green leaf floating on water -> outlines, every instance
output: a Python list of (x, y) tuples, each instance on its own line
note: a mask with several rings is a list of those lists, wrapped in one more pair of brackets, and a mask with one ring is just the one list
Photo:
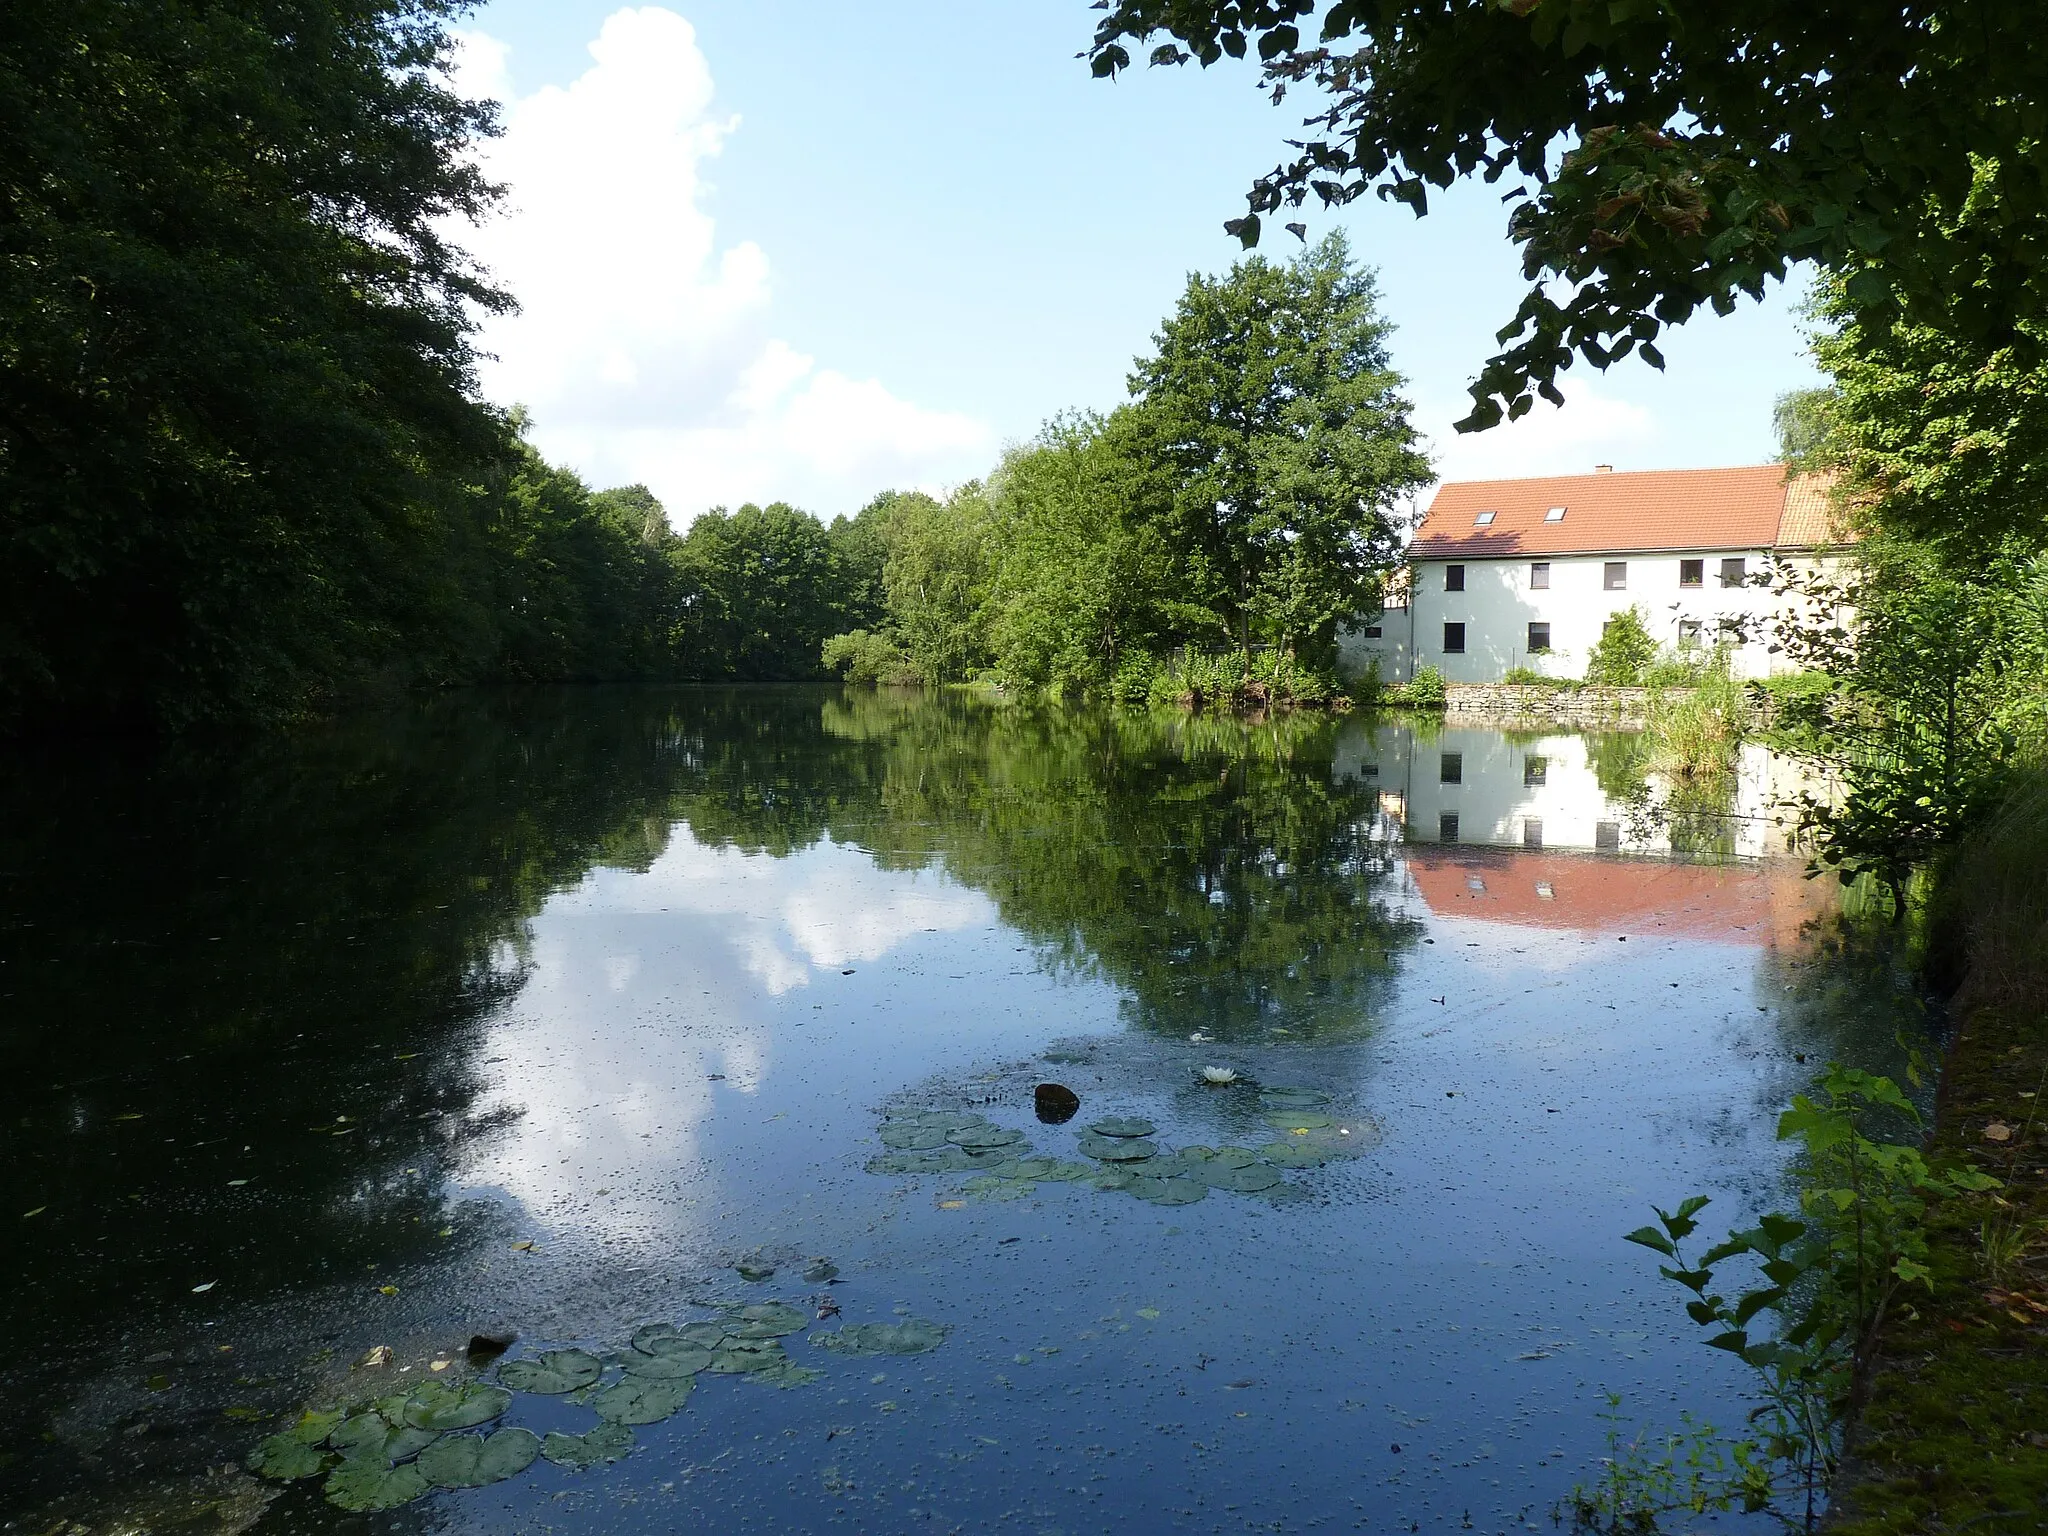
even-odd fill
[(329, 1410), (306, 1410), (288, 1433), (293, 1438), (306, 1445), (319, 1445), (326, 1442), (331, 1433), (347, 1416), (345, 1409)]
[(708, 1367), (713, 1357), (713, 1350), (702, 1346), (682, 1344), (675, 1348), (656, 1353), (629, 1352), (623, 1362), (624, 1370), (631, 1376), (648, 1380), (680, 1380), (692, 1377)]
[(248, 1469), (261, 1476), (277, 1480), (295, 1480), (314, 1476), (327, 1469), (329, 1457), (324, 1451), (299, 1439), (291, 1431), (268, 1437), (257, 1445), (248, 1458)]
[(943, 1342), (950, 1330), (948, 1325), (912, 1318), (896, 1324), (875, 1323), (850, 1325), (837, 1331), (811, 1334), (811, 1342), (820, 1347), (851, 1356), (892, 1355), (910, 1355), (928, 1352)]
[(1018, 1159), (1005, 1172), (1005, 1176), (1014, 1180), (1032, 1180), (1062, 1182), (1073, 1182), (1089, 1178), (1095, 1171), (1091, 1165), (1046, 1157), (1027, 1157)]
[(741, 1279), (750, 1283), (764, 1281), (773, 1277), (776, 1271), (774, 1266), (743, 1261), (733, 1266)]
[(801, 1331), (810, 1320), (806, 1313), (791, 1305), (779, 1301), (746, 1305), (736, 1310), (728, 1330), (729, 1336), (746, 1339), (776, 1338)]
[(1036, 1191), (1037, 1185), (1033, 1179), (994, 1174), (983, 1174), (967, 1182), (960, 1191), (968, 1197), (980, 1200), (1008, 1201), (1026, 1198)]
[(1129, 1117), (1112, 1117), (1093, 1123), (1088, 1127), (1089, 1131), (1099, 1136), (1114, 1138), (1130, 1138), (1150, 1136), (1156, 1132), (1156, 1126), (1144, 1119)]
[(785, 1356), (758, 1370), (747, 1373), (746, 1379), (751, 1382), (771, 1385), (785, 1389), (800, 1387), (822, 1378), (822, 1371), (800, 1365)]
[(1023, 1131), (991, 1125), (982, 1125), (959, 1128), (948, 1132), (945, 1138), (950, 1143), (971, 1150), (981, 1150), (1014, 1146), (1024, 1141)]
[(1270, 1086), (1260, 1092), (1261, 1107), (1271, 1110), (1284, 1109), (1316, 1109), (1327, 1105), (1331, 1102), (1330, 1095), (1317, 1090), (1301, 1087)]
[(661, 1322), (644, 1325), (633, 1334), (632, 1345), (635, 1350), (648, 1355), (714, 1348), (730, 1331), (730, 1325), (721, 1321), (699, 1321), (683, 1325)]
[(1207, 1184), (1190, 1177), (1157, 1178), (1138, 1175), (1132, 1181), (1128, 1191), (1138, 1198), (1160, 1205), (1185, 1205), (1194, 1203), (1206, 1197), (1208, 1190)]
[(542, 1440), (527, 1428), (503, 1428), (489, 1435), (452, 1435), (444, 1437), (422, 1453), (416, 1465), (423, 1476), (436, 1485), (449, 1488), (475, 1488), (505, 1480), (525, 1470), (539, 1455)]
[(1257, 1193), (1276, 1187), (1284, 1182), (1279, 1172), (1273, 1167), (1257, 1162), (1244, 1166), (1228, 1166), (1212, 1163), (1204, 1168), (1197, 1176), (1211, 1188), (1240, 1193)]
[(949, 1130), (939, 1126), (928, 1126), (918, 1122), (891, 1122), (883, 1125), (879, 1134), (884, 1145), (898, 1151), (916, 1151), (936, 1149), (947, 1145)]
[(344, 1459), (329, 1475), (324, 1486), (325, 1496), (330, 1503), (354, 1512), (371, 1512), (397, 1508), (425, 1494), (432, 1485), (415, 1464), (408, 1464), (394, 1467), (370, 1459)]
[(549, 1394), (567, 1393), (592, 1383), (602, 1374), (603, 1366), (597, 1358), (579, 1349), (543, 1352), (539, 1357), (506, 1362), (498, 1368), (498, 1379), (502, 1385), (513, 1390)]
[[(328, 1442), (347, 1458), (389, 1463), (407, 1461), (439, 1437), (440, 1430), (396, 1423), (384, 1413), (373, 1408), (350, 1416), (334, 1427)], [(401, 1401), (386, 1404), (395, 1416), (403, 1405)]]
[(1269, 1113), (1264, 1117), (1267, 1123), (1283, 1131), (1326, 1129), (1336, 1124), (1329, 1115), (1309, 1110), (1282, 1110)]
[(1078, 1139), (1078, 1150), (1085, 1155), (1104, 1161), (1119, 1162), (1141, 1161), (1155, 1156), (1159, 1149), (1147, 1137), (1117, 1138), (1097, 1135), (1091, 1132)]
[(621, 1459), (630, 1452), (635, 1442), (634, 1431), (623, 1423), (606, 1423), (579, 1436), (551, 1431), (541, 1442), (540, 1455), (553, 1464), (580, 1471)]
[(778, 1338), (753, 1338), (733, 1337), (728, 1339), (714, 1352), (706, 1369), (713, 1374), (743, 1374), (771, 1368), (779, 1361), (787, 1358)]
[(828, 1259), (820, 1257), (814, 1260), (802, 1272), (802, 1278), (806, 1283), (817, 1284), (826, 1284), (838, 1278), (840, 1272), (837, 1265)]
[(511, 1394), (499, 1387), (476, 1384), (463, 1384), (428, 1381), (415, 1388), (407, 1397), (403, 1412), (404, 1422), (412, 1427), (437, 1431), (474, 1428), (501, 1416), (511, 1404)]
[(625, 1425), (644, 1425), (662, 1421), (676, 1413), (686, 1402), (694, 1386), (694, 1376), (673, 1380), (652, 1380), (631, 1375), (591, 1396), (589, 1406), (606, 1422)]

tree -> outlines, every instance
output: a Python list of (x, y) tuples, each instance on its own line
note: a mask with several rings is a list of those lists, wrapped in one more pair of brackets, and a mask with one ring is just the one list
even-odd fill
[(1110, 0), (1090, 49), (1095, 74), (1113, 76), (1152, 38), (1155, 66), (1256, 54), (1275, 100), (1301, 88), (1323, 93), (1295, 155), (1252, 186), (1248, 215), (1225, 226), (1256, 245), (1264, 216), (1317, 200), (1338, 207), (1372, 191), (1426, 212), (1429, 191), (1473, 175), (1511, 182), (1509, 232), (1523, 246), (1527, 296), (1475, 384), (1468, 431), (1526, 413), (1536, 393), (1559, 403), (1556, 376), (1576, 355), (1601, 368), (1633, 351), (1661, 367), (1655, 337), (1706, 304), (1723, 314), (1804, 259), (1842, 277), (1853, 304), (1885, 308), (1902, 299), (1909, 318), (1993, 346), (2014, 338), (2013, 318), (2048, 313), (2048, 248), (2035, 235), (2048, 206), (2048, 143), (2039, 114), (2048, 94), (2048, 54), (2014, 43), (2039, 27), (2032, 0), (1655, 0)]
[(0, 34), (0, 597), (0, 722), (52, 718), (173, 724), (213, 715), (296, 709), (356, 680), (459, 675), (489, 649), (469, 589), (486, 515), (471, 489), (512, 451), (502, 421), (472, 397), (471, 317), (509, 304), (441, 234), (449, 222), (481, 215), (496, 197), (467, 152), (494, 128), (491, 106), (459, 99), (445, 84), (450, 22), (462, 0), (77, 0), (77, 4), (12, 6)]
[(994, 554), (992, 543), (994, 515), (982, 485), (970, 482), (942, 502), (917, 492), (898, 499), (890, 518), (884, 582), (891, 629), (923, 681), (934, 684), (968, 678), (988, 660), (985, 607)]
[(717, 507), (696, 518), (675, 554), (684, 586), (678, 642), (684, 667), (695, 677), (779, 681), (819, 677), (823, 642), (841, 628), (842, 613), (835, 600), (833, 551), (825, 528), (811, 515), (780, 502), (764, 507), (748, 503), (732, 513)]
[(1601, 637), (1587, 657), (1586, 678), (1589, 682), (1613, 686), (1637, 686), (1642, 684), (1646, 673), (1657, 659), (1657, 645), (1648, 628), (1644, 612), (1639, 605), (1614, 614), (1603, 625)]
[(1222, 628), (1248, 648), (1254, 633), (1289, 647), (1328, 647), (1341, 619), (1377, 612), (1383, 580), (1401, 561), (1395, 503), (1431, 478), (1384, 344), (1391, 326), (1377, 314), (1371, 274), (1353, 266), (1343, 236), (1335, 234), (1285, 266), (1249, 257), (1220, 280), (1193, 275), (1175, 312), (1155, 338), (1156, 354), (1139, 360), (1130, 382), (1141, 403), (1132, 426), (1135, 450), (1167, 467), (1175, 478), (1163, 530), (1189, 599), (1208, 606)]

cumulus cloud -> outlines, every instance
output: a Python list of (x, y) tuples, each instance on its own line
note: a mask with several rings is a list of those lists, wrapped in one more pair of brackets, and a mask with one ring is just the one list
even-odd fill
[(1658, 421), (1649, 408), (1602, 392), (1588, 379), (1568, 376), (1558, 382), (1567, 402), (1562, 408), (1540, 400), (1522, 419), (1476, 434), (1458, 434), (1449, 424), (1469, 410), (1470, 400), (1422, 413), (1425, 420), (1434, 415), (1441, 424), (1433, 431), (1437, 471), (1443, 480), (1514, 478), (1590, 472), (1597, 463), (1639, 464), (1645, 448), (1658, 437)]
[(881, 381), (834, 369), (774, 334), (772, 270), (767, 254), (749, 240), (721, 245), (706, 205), (706, 169), (739, 122), (716, 111), (712, 73), (689, 21), (664, 8), (644, 7), (613, 12), (590, 45), (591, 66), (570, 84), (517, 93), (508, 46), (482, 32), (461, 36), (455, 74), (461, 90), (501, 102), (506, 132), (480, 152), (485, 172), (510, 188), (505, 210), (461, 238), (522, 305), (520, 314), (492, 319), (484, 329), (484, 386), (493, 398), (530, 407), (541, 449), (599, 485), (647, 482), (681, 524), (710, 504), (786, 499), (821, 510), (849, 510), (886, 485), (938, 487), (985, 469), (996, 439), (986, 422), (902, 399)]

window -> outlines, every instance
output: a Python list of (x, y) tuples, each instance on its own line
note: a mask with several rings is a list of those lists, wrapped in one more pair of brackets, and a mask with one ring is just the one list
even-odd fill
[(1547, 523), (1558, 523), (1563, 521), (1566, 515), (1567, 508), (1563, 506), (1556, 506), (1548, 509), (1543, 520)]
[(1611, 821), (1598, 821), (1595, 830), (1595, 847), (1599, 850), (1614, 851), (1620, 849), (1620, 823)]
[(1377, 640), (1383, 637), (1383, 629), (1381, 625), (1371, 625), (1363, 628), (1361, 634), (1363, 638)]
[(1447, 654), (1464, 654), (1466, 647), (1466, 626), (1463, 622), (1451, 623), (1446, 622), (1443, 627), (1443, 651)]
[(1550, 586), (1551, 563), (1547, 561), (1531, 563), (1529, 585), (1532, 590), (1548, 590)]
[(1543, 848), (1543, 821), (1539, 818), (1524, 818), (1522, 824), (1522, 840), (1524, 848), (1539, 849)]
[(1679, 643), (1683, 647), (1693, 647), (1701, 644), (1702, 628), (1702, 621), (1695, 619), (1680, 619), (1678, 626)]
[(1627, 562), (1604, 562), (1604, 589), (1609, 590), (1625, 590), (1627, 586)]
[(1463, 592), (1465, 588), (1465, 566), (1461, 564), (1450, 564), (1445, 567), (1445, 592)]
[(1746, 560), (1742, 557), (1723, 558), (1720, 563), (1720, 585), (1724, 588), (1738, 588), (1746, 584)]
[(1680, 564), (1679, 584), (1681, 588), (1701, 588), (1703, 584), (1703, 573), (1704, 563), (1703, 559), (1681, 559)]
[(1536, 787), (1545, 785), (1547, 781), (1547, 757), (1531, 754), (1525, 757), (1524, 766), (1524, 787)]
[(1459, 832), (1459, 814), (1454, 812), (1444, 812), (1439, 815), (1439, 837), (1441, 842), (1452, 843), (1458, 842)]
[(1379, 765), (1375, 763), (1365, 763), (1360, 765), (1359, 772), (1361, 776), (1367, 778), (1377, 778), (1379, 774)]
[(1473, 525), (1480, 527), (1490, 526), (1495, 520), (1497, 513), (1491, 510), (1486, 510), (1476, 513)]
[(1532, 622), (1527, 624), (1527, 650), (1532, 654), (1549, 652), (1551, 648), (1551, 625), (1547, 622)]
[(1445, 752), (1440, 755), (1440, 784), (1462, 784), (1462, 754), (1458, 752)]

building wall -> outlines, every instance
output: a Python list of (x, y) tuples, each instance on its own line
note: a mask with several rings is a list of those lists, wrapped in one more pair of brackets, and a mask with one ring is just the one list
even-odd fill
[[(1702, 550), (1611, 556), (1626, 567), (1626, 588), (1611, 591), (1604, 585), (1608, 555), (1549, 556), (1549, 589), (1531, 587), (1531, 559), (1424, 560), (1415, 565), (1410, 610), (1412, 666), (1434, 665), (1452, 682), (1494, 682), (1512, 669), (1523, 666), (1547, 676), (1579, 679), (1609, 617), (1633, 606), (1642, 609), (1649, 632), (1661, 645), (1679, 646), (1684, 622), (1698, 625), (1698, 642), (1710, 646), (1721, 636), (1724, 621), (1741, 626), (1732, 660), (1737, 677), (1755, 678), (1793, 669), (1788, 661), (1769, 652), (1770, 625), (1785, 603), (1766, 586), (1722, 587), (1719, 567), (1723, 558), (1741, 557), (1751, 579), (1771, 570), (1771, 554), (1766, 550)], [(1550, 651), (1532, 653), (1527, 646), (1531, 621), (1550, 625)], [(1444, 624), (1465, 624), (1465, 651), (1461, 654), (1444, 651)], [(1704, 579), (1698, 588), (1679, 586), (1682, 560), (1701, 559)], [(1464, 591), (1447, 591), (1447, 568), (1458, 563), (1464, 567)]]
[(1413, 667), (1413, 631), (1412, 610), (1406, 605), (1386, 608), (1377, 624), (1353, 628), (1339, 627), (1337, 638), (1339, 675), (1348, 682), (1359, 681), (1376, 663), (1382, 684), (1405, 683), (1411, 679)]

